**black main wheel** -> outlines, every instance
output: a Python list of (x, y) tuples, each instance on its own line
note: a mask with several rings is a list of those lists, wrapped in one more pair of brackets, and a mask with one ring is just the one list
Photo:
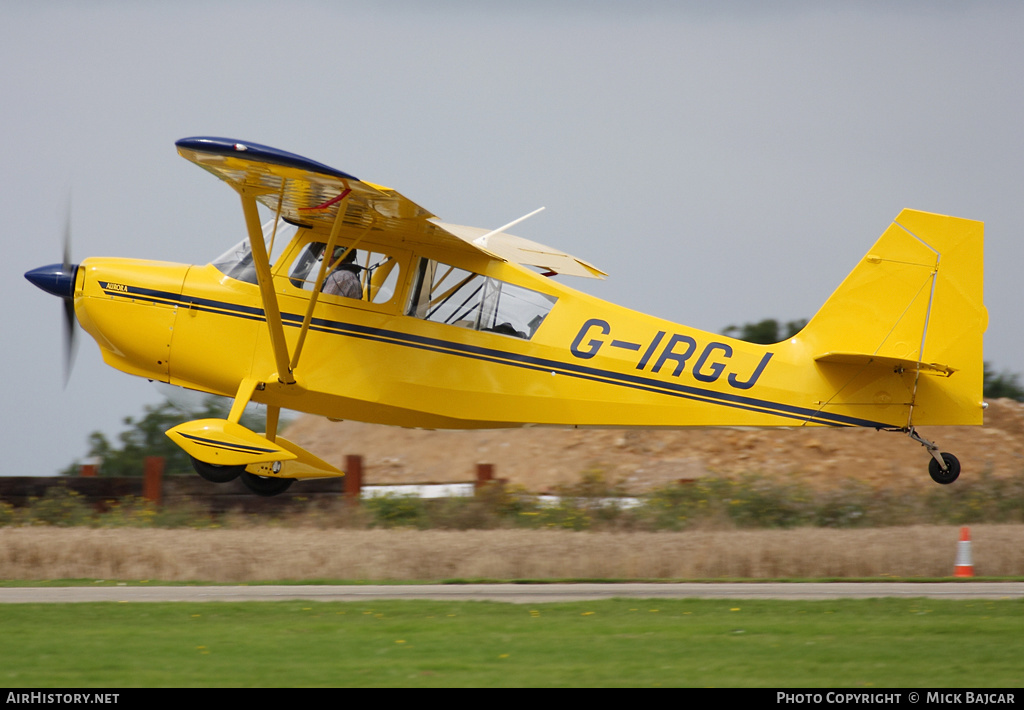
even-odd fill
[(954, 455), (946, 452), (942, 452), (941, 456), (947, 468), (946, 471), (942, 471), (937, 461), (933, 458), (929, 461), (929, 473), (932, 479), (936, 482), (943, 485), (950, 484), (958, 478), (961, 468), (960, 463)]
[(230, 466), (226, 466), (207, 463), (190, 456), (193, 468), (201, 477), (208, 481), (215, 483), (226, 483), (236, 479), (241, 474), (245, 471), (245, 465)]
[(269, 497), (270, 496), (275, 496), (287, 490), (295, 480), (291, 478), (262, 477), (247, 472), (241, 474), (241, 481), (249, 490), (257, 495)]

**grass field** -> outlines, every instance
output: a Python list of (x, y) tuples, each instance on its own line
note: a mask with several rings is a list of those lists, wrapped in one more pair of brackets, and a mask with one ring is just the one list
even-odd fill
[(370, 686), (511, 686), (928, 687), (1016, 687), (1024, 673), (1024, 601), (951, 602), (920, 599), (807, 602), (684, 600), (622, 600), (530, 606), (492, 603), (383, 602), (374, 604), (276, 602), (270, 603), (10, 605), (0, 606), (0, 627), (6, 642), (0, 645), (0, 677), (5, 687)]

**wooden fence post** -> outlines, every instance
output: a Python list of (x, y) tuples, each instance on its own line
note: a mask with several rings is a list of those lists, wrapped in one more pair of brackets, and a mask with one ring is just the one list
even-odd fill
[(359, 505), (362, 485), (363, 481), (363, 458), (359, 455), (347, 455), (345, 459), (345, 467), (344, 496), (347, 503), (351, 505)]
[(162, 477), (164, 469), (164, 458), (157, 456), (147, 456), (144, 461), (144, 471), (143, 494), (144, 499), (158, 506), (162, 503)]
[(474, 486), (475, 492), (479, 492), (488, 484), (494, 481), (494, 465), (489, 463), (476, 463), (476, 478)]

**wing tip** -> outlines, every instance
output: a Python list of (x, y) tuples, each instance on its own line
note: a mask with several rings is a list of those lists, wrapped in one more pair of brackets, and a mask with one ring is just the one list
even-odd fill
[(187, 159), (193, 160), (182, 151), (224, 156), (230, 155), (237, 158), (259, 162), (265, 162), (327, 175), (341, 179), (359, 181), (355, 176), (299, 155), (254, 142), (222, 137), (206, 136), (195, 136), (179, 139), (175, 144), (180, 154)]

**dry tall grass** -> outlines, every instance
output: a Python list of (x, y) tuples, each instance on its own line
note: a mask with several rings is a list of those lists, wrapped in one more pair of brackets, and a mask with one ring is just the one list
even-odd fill
[[(257, 528), (245, 530), (111, 529), (37, 527), (0, 528), (0, 579), (80, 579), (242, 582), (262, 580), (438, 580), (456, 578), (540, 579), (581, 578), (663, 579), (821, 577), (939, 577), (952, 575), (959, 530), (956, 526), (916, 526), (912, 527), (853, 530), (807, 528), (786, 530), (694, 531), (674, 533), (610, 533), (526, 530), (464, 531), (362, 530), (291, 528)], [(974, 561), (978, 576), (1024, 575), (1024, 525), (978, 525), (972, 527)]]

